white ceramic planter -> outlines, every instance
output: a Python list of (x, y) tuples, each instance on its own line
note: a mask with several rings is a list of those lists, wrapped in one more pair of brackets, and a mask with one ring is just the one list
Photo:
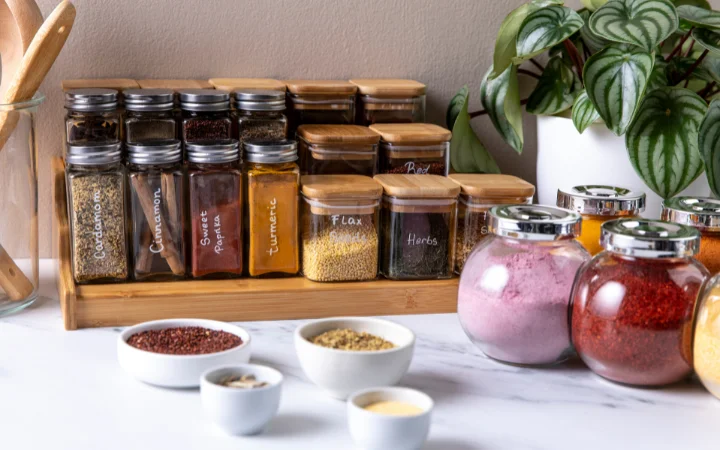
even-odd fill
[[(616, 186), (645, 192), (647, 196), (647, 204), (644, 216), (648, 218), (659, 218), (662, 199), (647, 187), (634, 170), (630, 162), (625, 145), (624, 137), (618, 137), (601, 124), (592, 125), (581, 135), (575, 128), (571, 119), (562, 117), (537, 116), (538, 149), (537, 166), (537, 186), (538, 200), (540, 204), (555, 205), (558, 188), (592, 184), (602, 184)], [(710, 196), (710, 190), (704, 173), (679, 195), (698, 196)]]

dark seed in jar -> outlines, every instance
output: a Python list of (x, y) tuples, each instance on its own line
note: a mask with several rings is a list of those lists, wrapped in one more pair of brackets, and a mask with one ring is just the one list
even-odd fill
[(240, 346), (243, 342), (241, 338), (225, 331), (213, 330), (201, 327), (174, 327), (137, 333), (130, 336), (127, 341), (128, 345), (143, 350), (155, 353), (183, 355), (209, 354), (228, 350)]

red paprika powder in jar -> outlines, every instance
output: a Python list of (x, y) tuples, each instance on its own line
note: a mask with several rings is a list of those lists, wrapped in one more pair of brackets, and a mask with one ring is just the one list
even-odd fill
[(605, 250), (579, 270), (572, 296), (571, 325), (572, 341), (581, 359), (597, 374), (612, 381), (639, 386), (660, 386), (680, 381), (692, 372), (692, 325), (696, 297), (708, 275), (707, 270), (692, 257), (698, 252), (700, 241), (699, 232), (692, 227), (660, 221), (639, 219), (619, 219), (602, 224), (601, 242)]

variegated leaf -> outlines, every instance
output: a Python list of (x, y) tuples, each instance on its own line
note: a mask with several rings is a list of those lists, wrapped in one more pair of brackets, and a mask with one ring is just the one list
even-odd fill
[(720, 198), (720, 100), (713, 100), (709, 106), (708, 110), (700, 127), (698, 139), (700, 152), (703, 157), (707, 177), (711, 190), (716, 197)]
[(605, 4), (609, 0), (582, 0), (582, 3), (585, 8), (590, 11), (594, 11), (596, 10)]
[(617, 135), (623, 135), (631, 123), (645, 90), (653, 68), (654, 60), (654, 53), (649, 53), (638, 47), (622, 44), (613, 44), (589, 58), (584, 67), (583, 77), (588, 96), (609, 129)]
[(517, 38), (516, 49), (517, 57), (512, 60), (516, 63), (539, 54), (568, 38), (580, 29), (584, 23), (581, 17), (574, 10), (561, 6), (552, 5), (535, 11), (526, 17), (519, 29)]
[(713, 31), (709, 29), (697, 28), (692, 31), (692, 37), (696, 42), (715, 56), (720, 56), (720, 33)]
[(580, 30), (580, 35), (582, 39), (589, 49), (593, 52), (599, 51), (611, 43), (602, 37), (597, 35), (591, 30), (589, 26), (590, 12), (587, 10), (583, 10), (579, 12), (581, 17), (585, 22), (584, 26)]
[(654, 50), (658, 44), (674, 33), (678, 29), (679, 20), (674, 5), (668, 0), (612, 0), (593, 13), (590, 19), (590, 29), (596, 34), (614, 42), (632, 44), (642, 48), (649, 52)]
[(677, 8), (677, 12), (680, 20), (687, 23), (691, 26), (698, 28), (708, 28), (718, 30), (720, 30), (720, 12), (689, 5), (682, 5)]
[(461, 173), (500, 173), (499, 168), (493, 158), (488, 152), (479, 139), (472, 128), (468, 111), (468, 97), (466, 96), (454, 124), (452, 131), (452, 137), (450, 146), (451, 164), (454, 170)]
[(516, 66), (510, 66), (498, 77), (490, 80), (489, 76), (492, 72), (492, 67), (485, 76), (481, 85), (481, 101), (495, 127), (505, 141), (520, 154), (522, 151), (524, 142), (522, 122), (522, 113), (519, 95), (519, 88)]
[(459, 90), (451, 100), (448, 106), (446, 114), (446, 124), (448, 129), (452, 130), (458, 115), (462, 108), (469, 94), (469, 90), (467, 85)]
[(658, 88), (664, 87), (668, 86), (668, 80), (666, 74), (666, 69), (668, 64), (662, 56), (656, 55), (655, 60), (654, 66), (649, 79), (645, 92), (648, 93)]
[(706, 103), (695, 93), (687, 89), (672, 87), (667, 87), (655, 90), (646, 96), (638, 111), (637, 115), (626, 135), (626, 144), (633, 167), (649, 188), (663, 198), (670, 198), (683, 190), (699, 176), (703, 168), (703, 162), (698, 146), (698, 132), (707, 108)]
[(593, 123), (600, 118), (600, 116), (584, 90), (580, 94), (576, 99), (572, 111), (572, 119), (576, 128), (581, 134)]
[(567, 110), (573, 105), (575, 98), (582, 88), (577, 76), (573, 71), (571, 67), (566, 64), (560, 56), (556, 56), (549, 60), (544, 71), (539, 80), (536, 87), (530, 95), (525, 109), (530, 113), (538, 115), (552, 115)]

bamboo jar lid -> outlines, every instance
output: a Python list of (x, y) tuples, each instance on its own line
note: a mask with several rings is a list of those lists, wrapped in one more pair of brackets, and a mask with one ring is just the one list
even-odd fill
[(286, 91), (286, 84), (278, 80), (266, 78), (210, 78), (209, 83), (217, 89), (229, 91), (245, 90), (250, 89), (279, 91), (284, 92)]
[(137, 81), (132, 79), (118, 78), (108, 78), (104, 79), (86, 79), (64, 80), (61, 85), (64, 92), (75, 89), (92, 88), (96, 88), (113, 89), (121, 92), (125, 90), (136, 89), (140, 87)]
[(452, 174), (448, 176), (462, 187), (462, 193), (472, 197), (485, 198), (508, 198), (531, 197), (534, 195), (535, 189), (534, 185), (514, 176), (497, 174)]
[(383, 190), (381, 185), (370, 177), (358, 175), (307, 175), (301, 177), (302, 193), (307, 197), (320, 200), (341, 199), (361, 199), (378, 200), (382, 194)]
[(378, 144), (381, 136), (367, 127), (356, 125), (302, 125), (297, 129), (297, 134), (307, 142), (313, 144)]
[(404, 79), (351, 79), (350, 82), (358, 87), (358, 92), (363, 95), (382, 97), (412, 97), (424, 95), (426, 91), (426, 85), (417, 81)]
[(289, 92), (293, 94), (326, 95), (354, 95), (357, 91), (357, 87), (349, 82), (348, 81), (332, 80), (286, 80), (285, 83)]
[(374, 177), (377, 182), (381, 184), (386, 195), (399, 198), (452, 198), (457, 197), (461, 189), (460, 185), (449, 178), (437, 175), (393, 174), (381, 174)]
[(144, 80), (138, 80), (139, 87), (145, 89), (171, 89), (175, 91), (186, 89), (213, 89), (212, 85), (209, 81), (205, 80), (179, 79), (170, 80), (156, 79), (148, 79)]
[(449, 141), (452, 136), (451, 131), (437, 125), (420, 123), (399, 123), (391, 124), (373, 124), (369, 128), (381, 135), (383, 141), (393, 144), (425, 144), (430, 145), (443, 143)]

